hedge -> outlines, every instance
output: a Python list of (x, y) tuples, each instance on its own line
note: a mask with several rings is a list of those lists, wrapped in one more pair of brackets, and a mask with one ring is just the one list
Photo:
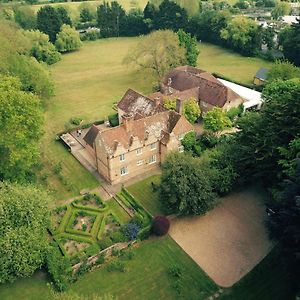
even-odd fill
[(58, 236), (54, 237), (53, 238), (53, 239), (58, 246), (63, 255), (63, 256), (67, 256), (67, 257), (69, 256), (66, 251), (62, 244), (61, 244)]
[(70, 234), (66, 233), (62, 233), (58, 235), (54, 238), (56, 239), (60, 239), (64, 238), (65, 239), (69, 239), (79, 242), (83, 242), (91, 244), (94, 243), (94, 242), (91, 237), (80, 236), (78, 235)]
[(102, 208), (98, 208), (86, 205), (82, 205), (72, 202), (72, 206), (81, 210), (85, 210), (93, 212), (103, 212), (107, 210), (108, 210), (108, 208), (107, 204), (104, 205), (106, 206)]
[(140, 230), (137, 236), (138, 239), (143, 240), (147, 239), (150, 236), (151, 232), (151, 228), (152, 228), (151, 224), (147, 226)]
[(65, 231), (66, 227), (68, 224), (70, 218), (73, 212), (73, 211), (70, 205), (68, 205), (67, 208), (67, 210), (57, 230), (55, 231), (58, 233), (63, 233)]
[(98, 214), (98, 215), (95, 221), (90, 233), (91, 233), (92, 237), (95, 239), (97, 238), (97, 234), (99, 230), (100, 224), (101, 224), (103, 219), (106, 216), (104, 215)]
[(102, 234), (105, 228), (105, 223), (106, 215), (102, 218), (101, 222), (97, 236), (97, 239), (100, 241), (102, 238)]

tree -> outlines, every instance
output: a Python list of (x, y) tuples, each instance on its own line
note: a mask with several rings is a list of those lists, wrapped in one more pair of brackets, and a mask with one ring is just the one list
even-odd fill
[(222, 38), (237, 51), (245, 55), (253, 55), (256, 50), (260, 49), (261, 41), (261, 37), (259, 33), (259, 28), (255, 21), (245, 17), (241, 16), (237, 16), (230, 21), (225, 28), (221, 29), (221, 38)]
[(146, 36), (141, 39), (137, 46), (133, 49), (131, 49), (124, 61), (125, 63), (129, 63), (140, 69), (144, 71), (150, 71), (158, 80), (171, 69), (176, 67), (182, 65), (186, 64), (185, 52), (184, 48), (180, 47), (178, 42), (178, 38), (176, 34), (168, 30), (160, 31), (153, 32)]
[(180, 29), (185, 29), (188, 23), (188, 16), (186, 10), (175, 3), (175, 2), (167, 0), (163, 0), (154, 16), (153, 24), (155, 29), (170, 29), (174, 31), (178, 31)]
[(63, 52), (68, 52), (72, 51), (77, 50), (82, 47), (82, 42), (81, 42), (79, 34), (75, 29), (68, 25), (62, 25), (61, 30), (57, 35), (55, 45), (58, 51)]
[(71, 19), (70, 18), (65, 8), (61, 7), (55, 8), (51, 6), (47, 5), (42, 7), (41, 7), (37, 13), (37, 25), (38, 29), (48, 35), (51, 42), (54, 43), (56, 39), (56, 37), (60, 30), (63, 24), (72, 25)]
[(45, 34), (41, 32), (38, 30), (32, 30), (28, 31), (23, 32), (31, 41), (32, 49), (31, 47), (30, 54), (34, 57), (39, 61), (41, 61), (45, 62), (50, 65), (55, 63), (59, 61), (61, 57), (60, 53), (56, 50), (55, 46), (50, 42), (49, 41), (49, 37)]
[(208, 112), (207, 112), (205, 116), (203, 118), (204, 124), (204, 128), (211, 131), (215, 133), (218, 133), (228, 127), (232, 127), (232, 123), (225, 113), (221, 108), (216, 107), (212, 110)]
[(149, 1), (148, 1), (145, 7), (143, 12), (144, 18), (144, 19), (148, 19), (153, 20), (156, 12), (156, 8), (155, 8), (154, 4)]
[(97, 22), (101, 32), (101, 36), (106, 37), (119, 36), (123, 26), (125, 22), (126, 16), (125, 10), (116, 1), (113, 1), (109, 4), (108, 2), (104, 2), (98, 6), (97, 11)]
[(165, 235), (168, 233), (170, 226), (170, 222), (167, 217), (163, 216), (157, 216), (153, 219), (152, 224), (152, 230), (156, 235), (161, 236)]
[(15, 55), (10, 58), (9, 63), (10, 65), (8, 69), (11, 75), (19, 77), (21, 81), (22, 85), (22, 89), (29, 92), (32, 92), (44, 99), (51, 97), (54, 93), (54, 85), (52, 80), (51, 80), (49, 71), (42, 65), (33, 57), (29, 57), (25, 55)]
[(180, 29), (177, 34), (179, 39), (179, 45), (185, 48), (186, 50), (186, 59), (188, 64), (195, 67), (197, 66), (197, 62), (198, 56), (200, 52), (198, 48), (198, 43), (195, 37), (192, 37), (190, 33), (187, 33)]
[(282, 41), (282, 46), (284, 55), (289, 61), (293, 63), (297, 66), (300, 67), (300, 20), (297, 21), (299, 22), (290, 26), (292, 27), (284, 31), (284, 37)]
[(95, 12), (93, 8), (90, 4), (82, 3), (80, 6), (80, 21), (83, 22), (88, 22), (92, 21), (95, 17), (96, 16)]
[(185, 154), (170, 153), (162, 165), (162, 174), (160, 190), (161, 192), (161, 201), (168, 213), (178, 213), (184, 215), (197, 215), (206, 213), (209, 210), (215, 205), (216, 195), (213, 191), (213, 187), (212, 182), (214, 177), (212, 172), (208, 165), (204, 163), (199, 159)]
[(185, 101), (183, 110), (183, 114), (188, 121), (192, 124), (194, 124), (201, 114), (201, 111), (199, 106), (197, 102), (194, 98), (190, 98), (189, 100)]
[(300, 201), (299, 203), (300, 195), (300, 163), (298, 160), (298, 165), (295, 170), (295, 175), (285, 180), (282, 184), (282, 190), (278, 201), (273, 201), (272, 205), (274, 213), (270, 214), (268, 221), (268, 225), (271, 238), (279, 239), (282, 249), (282, 258), (289, 273), (291, 281), (298, 290), (300, 289), (299, 279), (300, 277), (300, 242), (299, 238), (300, 234)]
[(272, 49), (274, 48), (274, 44), (275, 30), (273, 27), (268, 27), (266, 28), (261, 28), (262, 40), (263, 43), (266, 44), (268, 49)]
[(17, 23), (24, 29), (35, 29), (37, 25), (37, 18), (35, 13), (31, 7), (29, 6), (16, 6), (14, 9), (14, 18), (16, 22)]
[(128, 36), (137, 36), (143, 34), (145, 34), (149, 32), (147, 24), (144, 21), (143, 14), (141, 10), (139, 9), (131, 9), (125, 18), (124, 23), (121, 30), (120, 31), (121, 35)]
[(0, 180), (26, 181), (30, 173), (31, 175), (33, 166), (38, 162), (39, 154), (39, 148), (37, 143), (42, 134), (42, 112), (40, 108), (40, 104), (38, 98), (32, 94), (21, 91), (21, 84), (18, 78), (0, 75), (0, 121), (1, 125), (0, 132)]
[[(260, 112), (255, 112), (247, 113), (238, 121), (238, 125), (241, 130), (235, 134), (235, 147), (232, 152), (232, 156), (236, 158), (234, 163), (236, 172), (248, 180), (260, 180), (268, 186), (274, 185), (278, 180), (281, 169), (279, 162), (281, 158), (281, 153), (280, 149), (287, 148), (290, 142), (299, 136), (300, 120), (300, 103), (298, 100), (300, 96), (300, 79), (285, 80), (287, 81), (276, 80), (265, 87), (263, 91), (264, 104)], [(238, 156), (234, 153), (238, 151)]]
[(0, 283), (11, 282), (20, 277), (27, 277), (33, 274), (33, 272), (44, 264), (46, 255), (48, 250), (47, 229), (49, 225), (49, 207), (48, 209), (49, 198), (46, 193), (32, 186), (23, 186), (16, 184), (5, 182), (0, 182)]
[(269, 83), (270, 82), (279, 79), (284, 80), (288, 80), (294, 78), (300, 77), (300, 68), (299, 68), (295, 66), (291, 63), (287, 61), (276, 61), (272, 66), (268, 72), (267, 78)]
[(276, 20), (278, 20), (281, 16), (288, 15), (290, 11), (290, 6), (288, 2), (284, 2), (278, 1), (275, 6), (273, 10), (271, 12), (271, 16)]
[(181, 143), (183, 146), (185, 151), (192, 153), (195, 156), (200, 156), (202, 150), (200, 145), (197, 141), (195, 132), (190, 132), (186, 134), (181, 142)]

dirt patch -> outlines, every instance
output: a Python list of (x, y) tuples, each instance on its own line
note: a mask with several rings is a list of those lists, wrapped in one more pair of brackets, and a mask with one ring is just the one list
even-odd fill
[(75, 222), (74, 226), (73, 226), (75, 230), (80, 230), (88, 232), (90, 232), (91, 229), (93, 225), (96, 218), (95, 216), (79, 216), (81, 215), (77, 216), (75, 220), (73, 221)]
[(187, 217), (174, 219), (171, 223), (170, 235), (195, 261), (217, 284), (223, 287), (229, 287), (238, 281), (245, 275), (259, 262), (265, 257), (272, 247), (272, 244), (268, 238), (267, 232), (264, 223), (266, 216), (263, 200), (264, 195), (263, 191), (255, 189), (250, 189), (243, 192), (235, 193), (223, 198), (221, 203), (213, 210), (204, 216), (194, 217)]
[(82, 242), (80, 242), (72, 240), (66, 240), (66, 241), (63, 245), (67, 253), (67, 254), (71, 256), (84, 249), (88, 247), (90, 244)]

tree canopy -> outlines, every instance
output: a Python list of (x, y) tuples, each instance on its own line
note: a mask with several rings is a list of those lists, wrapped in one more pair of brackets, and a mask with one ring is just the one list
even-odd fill
[(62, 25), (61, 30), (57, 35), (55, 45), (58, 51), (63, 52), (68, 52), (72, 51), (77, 50), (82, 47), (82, 43), (80, 39), (79, 33), (73, 28), (71, 26), (67, 25), (63, 24), (65, 25)]
[(1, 125), (0, 130), (0, 179), (6, 179), (16, 181), (26, 181), (28, 177), (32, 174), (32, 167), (38, 162), (39, 152), (38, 141), (42, 134), (42, 127), (43, 119), (39, 99), (34, 95), (30, 93), (22, 91), (21, 86), (21, 82), (14, 77), (0, 75), (0, 121)]
[(185, 49), (179, 46), (179, 43), (177, 35), (171, 31), (167, 30), (159, 30), (151, 33), (142, 39), (135, 48), (130, 50), (124, 62), (129, 63), (140, 69), (144, 71), (150, 71), (158, 80), (171, 69), (176, 67), (182, 65), (186, 64)]
[(10, 282), (19, 277), (26, 277), (32, 275), (35, 270), (43, 265), (44, 263), (48, 248), (48, 242), (46, 234), (49, 223), (49, 211), (48, 207), (49, 199), (48, 195), (44, 192), (32, 186), (25, 186), (4, 182), (0, 182), (0, 283)]
[(270, 82), (277, 79), (286, 80), (288, 80), (294, 78), (300, 77), (300, 68), (297, 67), (291, 63), (287, 61), (276, 61), (269, 70), (267, 76), (268, 81)]
[(204, 128), (211, 131), (215, 133), (217, 133), (227, 128), (232, 126), (232, 123), (225, 113), (221, 108), (216, 107), (212, 110), (208, 112), (207, 112), (203, 118), (204, 122)]
[(204, 214), (215, 205), (216, 195), (213, 190), (212, 180), (214, 180), (214, 176), (209, 166), (197, 158), (194, 158), (186, 154), (170, 153), (162, 165), (162, 174), (160, 190), (161, 190), (161, 200), (163, 205), (169, 213), (177, 213), (186, 215), (191, 214)]

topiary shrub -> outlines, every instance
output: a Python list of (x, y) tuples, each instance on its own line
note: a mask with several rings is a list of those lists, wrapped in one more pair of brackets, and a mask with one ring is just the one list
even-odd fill
[(163, 216), (156, 216), (153, 220), (152, 225), (152, 229), (153, 233), (159, 236), (162, 236), (168, 233), (170, 226), (170, 222), (167, 217)]

